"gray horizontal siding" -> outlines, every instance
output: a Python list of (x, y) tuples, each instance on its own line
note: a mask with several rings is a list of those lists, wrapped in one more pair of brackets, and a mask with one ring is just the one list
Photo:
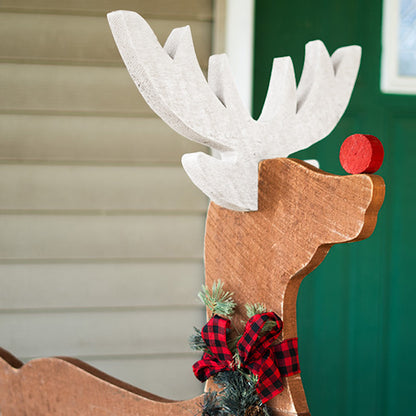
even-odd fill
[(154, 165), (173, 164), (179, 165), (181, 156), (185, 153), (203, 150), (203, 147), (178, 135), (160, 119), (154, 116), (147, 118), (115, 117), (32, 115), (26, 115), (0, 114), (0, 160), (12, 160), (25, 161), (29, 160), (74, 162), (78, 163), (93, 162), (141, 163), (149, 163)]
[(0, 210), (29, 210), (68, 211), (74, 210), (85, 211), (162, 211), (177, 211), (203, 214), (206, 209), (206, 199), (200, 191), (191, 182), (181, 167), (169, 166), (102, 166), (7, 164), (0, 164)]
[(4, 0), (0, 4), (0, 87), (2, 98), (0, 102), (0, 345), (25, 361), (40, 356), (68, 355), (80, 358), (118, 378), (160, 395), (178, 399), (192, 397), (201, 391), (201, 384), (192, 376), (191, 365), (199, 357), (190, 351), (186, 341), (194, 325), (202, 325), (205, 313), (196, 298), (203, 276), (203, 235), (207, 200), (191, 183), (179, 165), (182, 154), (205, 149), (177, 135), (155, 115), (138, 93), (118, 55), (105, 16), (106, 12), (119, 9), (137, 10), (146, 17), (162, 43), (172, 28), (190, 23), (201, 67), (205, 68), (211, 48), (212, 1), (132, 0), (70, 0), (63, 2), (48, 0)]
[(203, 245), (202, 237), (204, 229), (204, 219), (202, 215), (142, 215), (37, 215), (29, 214), (27, 215), (0, 215), (0, 222), (1, 235), (0, 244), (0, 259), (103, 259), (166, 258), (170, 259), (181, 258), (202, 259)]
[(125, 68), (121, 67), (99, 67), (3, 63), (0, 67), (0, 89), (3, 95), (0, 104), (0, 112), (15, 113), (69, 113), (80, 114), (125, 115), (146, 116), (153, 115), (152, 111), (147, 105), (136, 89)]
[(8, 311), (76, 309), (133, 308), (185, 306), (201, 305), (196, 298), (200, 287), (200, 277), (203, 272), (202, 260), (169, 260), (165, 261), (142, 261), (110, 263), (100, 262), (78, 263), (34, 263), (0, 264), (0, 311)]
[(3, 332), (2, 339), (2, 346), (12, 351), (20, 357), (47, 356), (61, 355), (65, 356), (88, 357), (153, 354), (168, 354), (189, 353), (187, 342), (188, 336), (193, 332), (193, 327), (202, 325), (203, 315), (200, 306), (191, 308), (157, 308), (145, 310), (132, 310), (76, 311), (17, 312), (7, 315), (0, 314), (0, 321)]
[[(8, 60), (26, 62), (59, 63), (101, 65), (123, 65), (105, 17), (16, 13), (0, 13), (0, 55), (3, 61)], [(211, 21), (192, 21), (191, 26), (193, 40), (201, 66), (206, 68), (211, 48)], [(171, 20), (149, 19), (148, 23), (159, 36), (159, 41), (163, 44), (173, 28), (187, 25), (188, 21), (178, 20)], [(16, 42), (21, 46), (16, 49)]]
[(0, 10), (28, 11), (36, 13), (57, 13), (81, 15), (86, 14), (91, 14), (101, 16), (109, 11), (118, 10), (131, 10), (136, 11), (147, 17), (152, 17), (154, 16), (167, 19), (186, 18), (190, 20), (211, 20), (213, 15), (212, 6), (212, 0), (117, 0), (68, 0), (64, 1), (48, 0), (3, 0), (0, 4)]

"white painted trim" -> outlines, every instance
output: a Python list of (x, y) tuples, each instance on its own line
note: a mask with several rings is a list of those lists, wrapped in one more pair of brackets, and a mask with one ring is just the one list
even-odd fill
[(399, 59), (398, 58), (399, 26), (400, 12), (400, 0), (384, 0), (383, 5), (382, 41), (381, 79), (381, 91), (385, 93), (402, 94), (416, 94), (416, 77), (402, 76), (399, 75), (398, 66)]
[(225, 23), (225, 53), (227, 53), (233, 73), (235, 82), (243, 102), (251, 113), (252, 105), (253, 77), (253, 58), (254, 36), (254, 18), (255, 0), (226, 0)]

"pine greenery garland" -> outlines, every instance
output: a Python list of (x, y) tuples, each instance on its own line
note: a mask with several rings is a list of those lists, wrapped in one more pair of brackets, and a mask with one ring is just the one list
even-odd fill
[(238, 370), (236, 371), (227, 371), (218, 373), (214, 376), (214, 380), (222, 389), (218, 396), (218, 402), (222, 409), (222, 416), (271, 416), (267, 408), (261, 401), (257, 394), (256, 389), (257, 377), (251, 374), (247, 374)]
[[(205, 393), (201, 404), (202, 416), (271, 416), (270, 412), (265, 404), (262, 403), (256, 391), (257, 377), (253, 374), (240, 369), (240, 357), (238, 354), (236, 346), (242, 335), (242, 333), (232, 340), (228, 340), (228, 346), (234, 357), (234, 362), (236, 366), (236, 370), (219, 372), (213, 377), (214, 381), (221, 389), (219, 392), (211, 391)], [(229, 318), (233, 315), (236, 304), (232, 298), (233, 293), (224, 291), (223, 284), (220, 279), (213, 283), (212, 290), (209, 290), (206, 286), (202, 286), (202, 290), (197, 295), (203, 303), (214, 315), (218, 315)], [(189, 338), (189, 343), (192, 350), (210, 352), (206, 344), (201, 335), (201, 330), (194, 326), (194, 332)], [(254, 304), (246, 304), (245, 306), (248, 319), (252, 318), (254, 315), (267, 312), (266, 307), (262, 304), (256, 303)], [(273, 321), (267, 321), (262, 329), (261, 335), (272, 329), (275, 324)]]
[(238, 370), (236, 371), (227, 371), (219, 373), (214, 376), (214, 381), (222, 388), (219, 392), (211, 391), (205, 393), (201, 404), (202, 416), (272, 416), (266, 405), (262, 403), (256, 392), (256, 387), (257, 377), (251, 374), (247, 374)]
[(209, 391), (205, 393), (203, 397), (203, 401), (201, 402), (202, 416), (221, 416), (223, 413), (221, 406), (221, 405), (218, 400), (218, 393), (214, 391)]
[(233, 293), (228, 292), (224, 291), (222, 282), (219, 280), (215, 282), (214, 281), (211, 292), (206, 286), (202, 285), (202, 289), (198, 294), (198, 296), (208, 309), (214, 314), (229, 318), (233, 315), (236, 304), (232, 298)]

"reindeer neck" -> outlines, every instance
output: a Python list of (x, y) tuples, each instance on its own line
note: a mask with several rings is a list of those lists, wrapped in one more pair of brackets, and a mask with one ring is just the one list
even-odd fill
[[(296, 298), (300, 283), (306, 273), (301, 273), (313, 254), (310, 250), (306, 251), (293, 250), (293, 241), (302, 238), (301, 236), (286, 235), (284, 228), (270, 212), (265, 215), (264, 211), (250, 213), (234, 212), (222, 208), (212, 203), (209, 209), (206, 228), (205, 247), (206, 285), (211, 288), (213, 282), (220, 279), (225, 284), (225, 290), (233, 292), (233, 297), (237, 304), (236, 313), (233, 318), (234, 327), (241, 331), (242, 327), (242, 321), (246, 318), (244, 305), (248, 303), (263, 303), (267, 309), (276, 312), (284, 321), (284, 330), (283, 334), (285, 338), (296, 337)], [(321, 253), (322, 261), (328, 249), (326, 249)], [(297, 274), (299, 278), (293, 279)]]

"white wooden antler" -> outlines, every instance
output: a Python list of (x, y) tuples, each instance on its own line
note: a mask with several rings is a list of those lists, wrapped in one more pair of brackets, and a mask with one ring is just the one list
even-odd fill
[(262, 114), (258, 120), (253, 119), (243, 104), (234, 83), (227, 57), (223, 54), (210, 56), (207, 83), (196, 58), (189, 26), (174, 29), (162, 48), (152, 30), (140, 15), (129, 11), (116, 11), (108, 14), (109, 23), (118, 48), (129, 72), (137, 87), (149, 105), (166, 123), (183, 136), (216, 150), (216, 158), (201, 152), (183, 155), (182, 162), (185, 170), (195, 184), (217, 204), (229, 209), (243, 211), (256, 211), (258, 204), (258, 164), (261, 160), (279, 157), (286, 157), (295, 152), (306, 148), (327, 136), (335, 127), (347, 107), (357, 76), (361, 53), (360, 46), (350, 46), (339, 49), (330, 57), (323, 43), (317, 40), (307, 43), (304, 67), (297, 89), (291, 57), (278, 58), (274, 60), (270, 83)]

